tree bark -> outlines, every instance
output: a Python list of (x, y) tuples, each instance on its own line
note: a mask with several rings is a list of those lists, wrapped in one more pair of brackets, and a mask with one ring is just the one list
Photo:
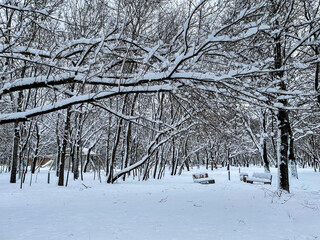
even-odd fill
[[(279, 162), (278, 161), (279, 173), (279, 188), (288, 192), (290, 192), (289, 188), (288, 165), (288, 152), (289, 148), (288, 144), (289, 142), (290, 130), (289, 111), (283, 108), (279, 108), (277, 116), (278, 122), (278, 127), (280, 136), (278, 136), (280, 141), (280, 156), (278, 156)], [(280, 36), (275, 38), (275, 69), (280, 69), (282, 66), (282, 49), (280, 41)], [(286, 91), (286, 84), (283, 79), (283, 71), (278, 71), (275, 75), (280, 81), (280, 90)], [(288, 101), (286, 99), (282, 99), (278, 101), (284, 108), (288, 105)]]
[[(125, 151), (124, 155), (123, 168), (126, 168), (128, 166), (129, 156), (129, 150), (131, 138), (131, 131), (132, 125), (131, 121), (129, 121), (127, 127), (125, 143)], [(135, 105), (136, 101), (138, 98), (138, 94), (137, 92), (134, 96), (131, 108), (130, 115), (131, 116), (133, 116), (134, 112)], [(123, 181), (125, 181), (126, 175), (127, 174), (123, 175)]]
[[(315, 90), (318, 94), (317, 99), (320, 105), (320, 94), (319, 81), (320, 65), (319, 63), (316, 63), (315, 79)], [(316, 55), (319, 55), (319, 49), (317, 46), (315, 50)]]
[[(14, 137), (13, 144), (12, 161), (11, 170), (10, 183), (16, 183), (17, 164), (18, 163), (19, 153), (20, 134), (20, 124), (17, 120), (14, 124)], [(21, 91), (20, 91), (18, 96), (17, 103), (17, 112), (20, 112), (22, 109), (23, 92)], [(24, 71), (23, 74), (24, 76)]]
[(32, 168), (31, 173), (34, 174), (35, 172), (36, 165), (38, 158), (39, 148), (40, 140), (40, 136), (38, 124), (36, 122), (35, 126), (36, 132), (36, 147), (33, 160), (32, 164)]
[[(108, 169), (109, 174), (108, 175), (107, 179), (107, 183), (113, 183), (113, 170), (116, 157), (116, 154), (120, 139), (121, 132), (122, 128), (123, 118), (120, 118), (118, 123), (117, 130), (115, 138), (115, 142), (112, 151), (112, 153)], [(128, 95), (125, 95), (123, 104), (122, 109), (122, 114), (124, 113), (125, 107), (127, 103), (127, 101)]]
[(19, 122), (15, 122), (14, 125), (14, 133), (13, 148), (12, 157), (11, 170), (10, 183), (16, 183), (17, 164), (18, 157), (19, 145), (20, 139), (19, 126)]
[[(81, 127), (82, 121), (82, 112), (80, 112), (78, 117), (77, 120), (77, 126), (76, 143), (74, 154), (75, 157), (74, 162), (73, 168), (74, 180), (77, 180), (79, 177), (79, 166), (81, 155), (80, 151), (81, 137), (82, 125)], [(80, 111), (82, 111), (82, 106), (81, 104)]]
[(63, 140), (62, 142), (61, 157), (59, 171), (59, 175), (58, 186), (64, 186), (64, 167), (65, 163), (67, 146), (69, 137), (69, 133), (71, 116), (71, 107), (68, 107), (67, 110), (66, 120), (65, 122)]
[(270, 173), (270, 164), (268, 160), (267, 149), (267, 143), (266, 136), (265, 136), (267, 131), (266, 126), (266, 111), (264, 111), (263, 116), (263, 131), (264, 135), (263, 140), (263, 156), (264, 168), (266, 172)]
[(289, 126), (288, 121), (289, 121), (288, 117), (288, 113), (286, 110), (280, 109), (279, 110), (278, 115), (280, 139), (280, 153), (278, 166), (279, 168), (279, 185), (280, 189), (290, 192), (289, 187), (288, 166), (288, 152), (289, 148), (288, 144), (289, 140)]

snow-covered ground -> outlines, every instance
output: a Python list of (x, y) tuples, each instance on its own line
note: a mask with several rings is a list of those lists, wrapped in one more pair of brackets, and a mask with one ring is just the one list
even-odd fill
[[(36, 182), (29, 187), (30, 176), (28, 175), (23, 190), (19, 189), (19, 184), (9, 184), (9, 174), (0, 174), (0, 240), (40, 240), (51, 239), (98, 240), (102, 239), (145, 240), (161, 239), (165, 240), (234, 239), (264, 239), (273, 240), (278, 239), (303, 240), (320, 239), (320, 173), (316, 173), (311, 169), (299, 169), (299, 180), (291, 179), (291, 194), (277, 195), (277, 169), (272, 169), (274, 178), (271, 186), (258, 184), (253, 185), (240, 182), (238, 168), (232, 168), (231, 175), (231, 181), (228, 181), (226, 167), (208, 172), (210, 177), (215, 177), (216, 184), (203, 185), (192, 182), (191, 173), (204, 172), (195, 168), (190, 172), (185, 172), (180, 176), (171, 177), (168, 173), (162, 180), (134, 181), (130, 180), (111, 185), (104, 182), (93, 181), (93, 174), (86, 174), (83, 183), (90, 188), (85, 188), (80, 181), (71, 180), (68, 187), (58, 187), (56, 178), (51, 176), (51, 185), (46, 184), (47, 172), (41, 171)], [(250, 168), (241, 170), (250, 174), (255, 171), (262, 172), (263, 168)]]

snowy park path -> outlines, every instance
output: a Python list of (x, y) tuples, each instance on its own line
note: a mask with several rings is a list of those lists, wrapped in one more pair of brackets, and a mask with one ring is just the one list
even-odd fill
[[(320, 173), (314, 173), (312, 169), (300, 169), (299, 174), (300, 180), (291, 180), (291, 194), (283, 194), (280, 198), (276, 193), (277, 186), (276, 169), (271, 170), (275, 177), (271, 185), (251, 184), (240, 182), (237, 168), (232, 169), (230, 183), (227, 178), (227, 172), (225, 168), (208, 172), (210, 177), (215, 177), (216, 184), (204, 185), (193, 183), (191, 175), (200, 170), (194, 169), (190, 172), (185, 172), (180, 176), (174, 176), (166, 175), (163, 180), (150, 180), (145, 182), (128, 180), (111, 185), (92, 180), (93, 176), (89, 174), (85, 176), (84, 184), (91, 188), (85, 188), (80, 181), (76, 182), (72, 181), (68, 187), (58, 187), (52, 179), (51, 185), (46, 184), (46, 171), (39, 174), (37, 183), (33, 183), (31, 188), (26, 183), (21, 191), (18, 185), (8, 184), (9, 175), (0, 173), (0, 240), (73, 239), (77, 240), (124, 239), (136, 240), (145, 239), (181, 240), (196, 239), (266, 239), (270, 240), (278, 239), (303, 240), (320, 239)], [(245, 169), (251, 175), (253, 171), (263, 171), (262, 167)]]

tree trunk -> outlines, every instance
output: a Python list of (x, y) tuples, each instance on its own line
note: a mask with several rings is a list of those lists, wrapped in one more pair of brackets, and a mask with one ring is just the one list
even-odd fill
[(171, 159), (171, 163), (172, 167), (171, 169), (171, 173), (172, 177), (174, 175), (175, 163), (175, 142), (173, 138), (172, 140), (172, 148), (171, 152), (172, 150)]
[(288, 147), (289, 139), (289, 133), (288, 114), (286, 110), (280, 109), (279, 110), (278, 115), (280, 139), (280, 156), (278, 156), (279, 162), (278, 161), (279, 173), (279, 185), (280, 189), (284, 190), (289, 192), (289, 187), (288, 166), (288, 155), (289, 145)]
[[(279, 189), (289, 192), (289, 188), (288, 165), (288, 153), (289, 148), (288, 144), (289, 142), (290, 130), (289, 111), (283, 108), (279, 108), (277, 116), (278, 122), (278, 127), (280, 136), (277, 137), (281, 138), (279, 140), (280, 146), (277, 146), (280, 148), (278, 152), (281, 156), (278, 156), (279, 178)], [(280, 36), (276, 36), (274, 40), (275, 44), (275, 49), (274, 53), (275, 55), (274, 59), (275, 69), (280, 69), (282, 66), (282, 51), (281, 40)], [(275, 76), (280, 82), (279, 86), (281, 91), (286, 91), (286, 84), (283, 78), (283, 71), (279, 71), (275, 73)], [(288, 105), (288, 101), (285, 99), (278, 100), (279, 104), (285, 107)], [(277, 20), (276, 22), (277, 26), (278, 24)]]
[(291, 128), (290, 130), (289, 149), (289, 161), (291, 168), (290, 167), (291, 173), (291, 175), (297, 179), (298, 179), (297, 166), (297, 164), (294, 152), (294, 140)]
[[(81, 155), (80, 151), (81, 137), (81, 133), (82, 125), (81, 127), (82, 121), (82, 114), (80, 111), (80, 113), (77, 119), (77, 126), (76, 143), (74, 154), (75, 157), (74, 162), (73, 168), (74, 180), (77, 180), (79, 177), (79, 166)], [(82, 111), (82, 105), (79, 110)]]
[[(129, 156), (129, 150), (131, 138), (131, 128), (132, 124), (131, 121), (129, 121), (127, 127), (125, 142), (125, 151), (124, 155), (123, 168), (126, 168), (128, 166)], [(130, 116), (133, 116), (134, 114), (134, 110), (136, 101), (138, 98), (138, 93), (136, 93), (133, 99), (132, 105), (131, 107)], [(125, 181), (126, 175), (127, 174), (123, 175), (123, 181)]]
[(20, 139), (19, 126), (19, 122), (15, 122), (14, 125), (14, 134), (13, 147), (11, 169), (10, 183), (16, 183), (17, 164), (18, 157), (19, 145)]
[(64, 129), (64, 134), (62, 143), (61, 156), (59, 171), (59, 175), (58, 186), (64, 186), (64, 167), (65, 163), (67, 146), (69, 137), (70, 122), (71, 116), (71, 107), (68, 107), (67, 110), (67, 114)]
[[(20, 134), (20, 126), (19, 122), (15, 122), (14, 125), (14, 135), (13, 146), (12, 161), (11, 170), (10, 183), (16, 183), (17, 164), (18, 163), (19, 153)], [(17, 112), (20, 112), (22, 109), (23, 92), (21, 90), (18, 95), (17, 106)], [(24, 76), (25, 67), (23, 70), (22, 76)]]
[[(319, 80), (320, 67), (320, 63), (316, 63), (315, 79), (315, 90), (318, 94), (317, 99), (320, 105), (320, 95)], [(318, 55), (319, 55), (319, 49), (317, 46), (315, 49), (315, 54)]]
[(39, 147), (40, 141), (40, 137), (38, 124), (36, 122), (35, 126), (36, 130), (36, 147), (33, 160), (32, 165), (31, 173), (34, 174), (35, 172), (36, 164), (38, 160)]
[[(117, 130), (115, 138), (115, 142), (112, 151), (112, 153), (110, 161), (108, 168), (108, 172), (109, 172), (107, 179), (107, 183), (113, 183), (113, 170), (116, 157), (116, 154), (118, 146), (120, 139), (121, 132), (123, 120), (123, 118), (120, 118), (118, 123)], [(124, 99), (123, 105), (122, 108), (122, 114), (124, 113), (125, 107), (127, 103), (127, 101), (128, 95), (126, 95)]]
[(262, 145), (263, 149), (263, 156), (264, 168), (266, 172), (270, 173), (270, 165), (268, 159), (267, 151), (267, 147), (266, 132), (267, 132), (266, 125), (266, 111), (264, 111), (263, 114), (263, 135), (264, 133), (263, 140), (263, 147)]
[(93, 148), (89, 148), (88, 151), (86, 158), (86, 162), (84, 168), (83, 172), (84, 171), (85, 174), (88, 170), (88, 168), (90, 161), (90, 156), (92, 149)]

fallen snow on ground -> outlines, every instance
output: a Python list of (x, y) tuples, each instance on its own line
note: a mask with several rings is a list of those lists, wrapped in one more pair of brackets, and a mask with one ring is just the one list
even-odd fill
[[(226, 167), (212, 171), (208, 170), (209, 176), (216, 180), (215, 184), (202, 185), (192, 182), (192, 173), (207, 171), (194, 168), (191, 172), (185, 172), (180, 176), (172, 176), (168, 174), (161, 180), (140, 181), (136, 180), (120, 181), (113, 185), (93, 180), (93, 174), (86, 174), (84, 182), (71, 180), (68, 187), (58, 187), (56, 178), (51, 176), (51, 184), (47, 185), (47, 172), (42, 170), (39, 174), (37, 181), (29, 187), (30, 176), (28, 174), (23, 190), (19, 189), (19, 184), (9, 184), (9, 174), (0, 174), (0, 240), (42, 240), (47, 239), (62, 240), (66, 239), (83, 240), (117, 239), (144, 240), (166, 240), (211, 239), (215, 240), (224, 239), (240, 239), (251, 240), (264, 239), (273, 240), (277, 239), (304, 240), (320, 239), (320, 173), (316, 173), (311, 169), (299, 169), (299, 180), (291, 179), (291, 193), (278, 196), (277, 191), (277, 170), (272, 168), (273, 180), (272, 185), (250, 184), (240, 182), (238, 168), (231, 168), (231, 181), (228, 180)], [(251, 176), (253, 172), (263, 172), (263, 168), (243, 168)], [(89, 187), (83, 187), (82, 183)]]

